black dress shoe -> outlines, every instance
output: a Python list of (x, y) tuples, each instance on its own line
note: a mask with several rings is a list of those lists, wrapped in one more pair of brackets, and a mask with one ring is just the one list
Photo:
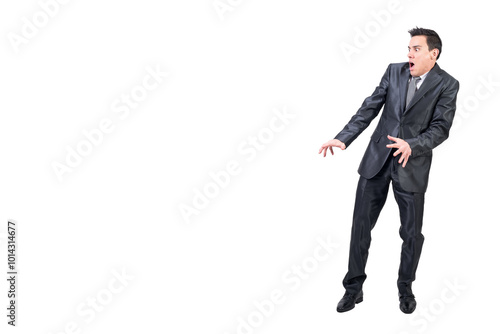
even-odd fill
[(414, 295), (411, 295), (407, 296), (401, 296), (399, 297), (400, 301), (400, 309), (403, 313), (408, 314), (409, 314), (413, 313), (416, 308), (417, 303), (416, 302), (415, 297)]
[(350, 294), (346, 292), (342, 299), (339, 302), (337, 306), (337, 311), (340, 312), (345, 312), (351, 310), (356, 306), (354, 305), (363, 301), (363, 293), (361, 290), (359, 293), (355, 294)]

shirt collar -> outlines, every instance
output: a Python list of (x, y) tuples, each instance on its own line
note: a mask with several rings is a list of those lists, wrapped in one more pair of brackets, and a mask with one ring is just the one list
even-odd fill
[(429, 71), (424, 74), (420, 76), (420, 77), (422, 81), (420, 82), (423, 82), (430, 71)]
[[(423, 83), (423, 82), (430, 71), (427, 72), (420, 76), (421, 79), (420, 84)], [(412, 77), (410, 74), (410, 81)]]

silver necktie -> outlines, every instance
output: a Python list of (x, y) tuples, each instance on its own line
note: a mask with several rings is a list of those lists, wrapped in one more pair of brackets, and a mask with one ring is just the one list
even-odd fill
[(413, 98), (417, 90), (417, 83), (422, 79), (419, 77), (412, 77), (411, 81), (410, 81), (408, 90), (407, 95), (406, 103), (406, 107), (408, 107), (409, 104)]

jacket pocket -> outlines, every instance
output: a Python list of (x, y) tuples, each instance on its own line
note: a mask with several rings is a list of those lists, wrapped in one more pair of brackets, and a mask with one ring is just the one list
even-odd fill
[(372, 135), (371, 138), (371, 140), (377, 143), (378, 143), (383, 135), (384, 134), (382, 134), (377, 130), (375, 130)]

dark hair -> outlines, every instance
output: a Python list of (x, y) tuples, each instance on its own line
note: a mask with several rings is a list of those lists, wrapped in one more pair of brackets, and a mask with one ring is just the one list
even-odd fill
[(416, 27), (408, 31), (410, 33), (411, 37), (418, 36), (426, 36), (427, 42), (428, 47), (429, 51), (434, 49), (438, 49), (439, 52), (437, 58), (438, 59), (440, 58), (442, 46), (442, 42), (438, 34), (433, 30)]

